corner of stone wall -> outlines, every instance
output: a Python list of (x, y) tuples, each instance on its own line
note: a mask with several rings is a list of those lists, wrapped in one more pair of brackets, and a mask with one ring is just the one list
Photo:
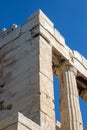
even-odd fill
[(41, 130), (40, 126), (38, 125), (34, 122), (29, 119), (22, 114), (18, 112), (18, 113), (13, 114), (13, 115), (6, 118), (2, 120), (0, 120), (0, 130), (9, 130), (7, 129), (16, 130)]

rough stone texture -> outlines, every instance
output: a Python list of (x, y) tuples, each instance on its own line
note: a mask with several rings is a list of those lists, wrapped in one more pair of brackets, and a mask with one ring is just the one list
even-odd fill
[(13, 116), (8, 117), (5, 119), (1, 121), (0, 122), (0, 130), (41, 130), (40, 126), (35, 123), (29, 119), (24, 116), (23, 114), (19, 113), (18, 114), (14, 114)]
[[(27, 41), (23, 43), (20, 40), (21, 44), (16, 41), (18, 40), (15, 40), (15, 41), (5, 45), (2, 49), (3, 52), (1, 52), (2, 58), (2, 63), (1, 61), (2, 69), (1, 86), (4, 84), (4, 85), (2, 88), (0, 99), (3, 103), (2, 102), (2, 107), (0, 113), (0, 119), (5, 118), (5, 116), (8, 116), (14, 113), (19, 111), (21, 112), (28, 117), (34, 118), (30, 116), (32, 116), (33, 111), (34, 109), (34, 113), (37, 112), (40, 106), (40, 96), (38, 96), (39, 90), (39, 72), (38, 74), (39, 68), (39, 46), (38, 48), (39, 42), (38, 43), (39, 38), (37, 36), (37, 38), (30, 40), (32, 41)], [(17, 43), (21, 45), (18, 47)], [(37, 101), (37, 105), (36, 103)]]
[[(30, 129), (34, 130), (38, 129), (45, 130), (59, 130), (64, 125), (64, 130), (81, 130), (83, 129), (78, 99), (78, 95), (81, 96), (87, 103), (87, 60), (81, 55), (76, 51), (71, 50), (66, 44), (65, 40), (61, 34), (55, 29), (53, 23), (45, 16), (41, 10), (40, 10), (35, 13), (28, 19), (26, 23), (19, 27), (15, 25), (8, 29), (3, 31), (0, 35), (0, 122), (4, 122), (0, 127), (3, 130), (26, 130)], [(74, 67), (78, 73), (74, 78), (72, 72), (67, 72), (64, 77), (66, 77), (65, 84), (66, 90), (62, 88), (64, 86), (60, 86), (62, 90), (61, 97), (65, 96), (64, 102), (66, 102), (65, 106), (61, 106), (61, 125), (56, 124), (55, 117), (54, 96), (53, 83), (53, 72), (56, 76), (60, 77), (61, 74), (67, 71), (62, 71), (64, 64)], [(18, 114), (22, 123), (18, 122), (12, 122), (14, 117), (14, 113), (17, 113), (20, 112), (24, 115)], [(25, 120), (28, 120), (28, 122), (32, 122), (28, 119), (30, 119), (34, 122), (34, 127), (31, 128), (31, 126), (27, 127)], [(9, 118), (9, 122), (5, 123), (5, 119)], [(73, 77), (74, 85), (70, 85), (72, 84), (71, 80)], [(74, 110), (74, 104), (78, 108)], [(67, 111), (63, 114), (63, 108)], [(41, 126), (37, 128), (36, 123)], [(71, 106), (70, 111), (69, 111), (69, 103)], [(63, 85), (63, 82), (61, 77), (60, 79)], [(70, 117), (70, 112), (73, 114)], [(67, 89), (71, 89), (69, 90), (67, 94)], [(69, 94), (70, 99), (67, 98)], [(67, 123), (63, 123), (68, 121), (69, 125)], [(71, 101), (73, 98), (74, 102)], [(75, 115), (76, 111), (78, 113)], [(67, 115), (67, 120), (65, 119)], [(7, 125), (10, 123), (12, 125)], [(79, 127), (79, 123), (80, 125), (82, 127)], [(17, 119), (17, 115), (16, 117), (15, 119)], [(22, 124), (24, 121), (24, 125)], [(2, 127), (7, 126), (4, 128)]]

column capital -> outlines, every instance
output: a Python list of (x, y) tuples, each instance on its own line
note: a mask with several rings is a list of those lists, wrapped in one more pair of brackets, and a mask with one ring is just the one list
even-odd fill
[(76, 76), (77, 74), (77, 69), (75, 67), (68, 65), (64, 65), (63, 68), (62, 72), (63, 71), (70, 71), (74, 73)]
[(66, 64), (60, 65), (62, 66), (58, 68), (58, 73), (60, 76), (63, 72), (67, 71), (70, 71), (74, 73), (75, 77), (77, 74), (77, 69), (74, 67), (65, 63)]

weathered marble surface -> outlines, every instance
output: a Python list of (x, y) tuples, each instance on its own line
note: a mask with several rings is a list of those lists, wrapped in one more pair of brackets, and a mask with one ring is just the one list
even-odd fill
[[(18, 27), (14, 25), (10, 28), (7, 30), (4, 29), (2, 33), (0, 35), (0, 122), (4, 122), (5, 118), (7, 118), (11, 115), (11, 119), (9, 122), (13, 120), (14, 116), (14, 113), (20, 112), (24, 115), (18, 114), (20, 116), (20, 120), (23, 118), (23, 123), (26, 119), (30, 122), (32, 122), (27, 119), (28, 118), (32, 120), (34, 122), (41, 126), (42, 127), (38, 127), (38, 129), (47, 130), (59, 130), (60, 126), (61, 125), (56, 126), (55, 115), (54, 99), (53, 80), (53, 73), (59, 77), (60, 77), (61, 71), (62, 66), (71, 66), (75, 68), (77, 72), (76, 79), (76, 81), (74, 76), (76, 95), (75, 101), (78, 100), (78, 91), (80, 96), (87, 102), (87, 59), (84, 58), (79, 52), (72, 50), (66, 45), (64, 37), (55, 29), (53, 24), (41, 10), (39, 10), (30, 17), (22, 26)], [(21, 125), (20, 123), (16, 124), (15, 125), (15, 121), (13, 126), (9, 126), (9, 128), (5, 128), (5, 130), (11, 129), (12, 130), (20, 130), (24, 129), (26, 130), (31, 129)], [(70, 82), (65, 83), (67, 87), (67, 88), (72, 89), (70, 88), (75, 86), (71, 85), (71, 80), (68, 81)], [(72, 96), (71, 93), (75, 94), (74, 93), (74, 89), (69, 92), (70, 97)], [(73, 106), (72, 104), (73, 116), (75, 113)], [(76, 122), (81, 121), (80, 119), (76, 120), (74, 116)], [(1, 123), (2, 124), (0, 127), (3, 130), (2, 127), (5, 125)], [(68, 91), (64, 90), (66, 91), (61, 93), (63, 94), (67, 92)], [(78, 105), (74, 104), (74, 105), (79, 106), (79, 103), (77, 102)], [(33, 127), (32, 130), (36, 130)], [(82, 130), (82, 128), (79, 128), (79, 130)], [(70, 78), (68, 75), (66, 77)], [(71, 77), (73, 77), (73, 73), (72, 75)], [(27, 118), (24, 117), (25, 115)], [(17, 127), (18, 124), (18, 129)]]
[(41, 130), (40, 126), (35, 123), (29, 119), (24, 116), (24, 115), (20, 113), (16, 113), (18, 114), (15, 114), (6, 118), (1, 121), (0, 122), (0, 130)]

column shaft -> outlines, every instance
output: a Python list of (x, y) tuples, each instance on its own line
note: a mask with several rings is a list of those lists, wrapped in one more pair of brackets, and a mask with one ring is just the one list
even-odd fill
[(67, 66), (63, 68), (61, 75), (61, 83), (60, 94), (61, 98), (60, 103), (61, 119), (61, 130), (83, 130), (82, 121), (82, 120), (79, 104), (78, 93), (76, 81), (75, 74), (76, 76), (76, 72), (75, 68)]

